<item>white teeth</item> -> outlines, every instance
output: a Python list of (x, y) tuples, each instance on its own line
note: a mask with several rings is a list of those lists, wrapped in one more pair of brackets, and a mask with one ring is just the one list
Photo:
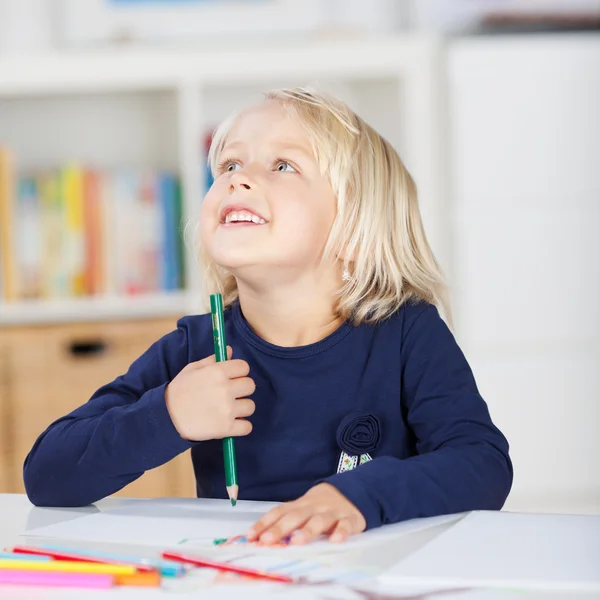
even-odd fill
[(226, 215), (225, 223), (240, 222), (253, 222), (257, 224), (264, 224), (267, 222), (265, 220), (253, 214), (248, 211), (232, 211)]

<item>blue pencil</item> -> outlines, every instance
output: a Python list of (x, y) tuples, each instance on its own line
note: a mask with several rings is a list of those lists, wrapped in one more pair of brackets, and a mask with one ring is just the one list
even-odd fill
[(18, 553), (8, 552), (0, 552), (0, 559), (10, 559), (40, 561), (47, 561), (52, 560), (51, 557), (34, 555), (27, 555)]
[(71, 553), (98, 559), (107, 559), (127, 563), (136, 563), (142, 565), (152, 566), (158, 570), (163, 577), (176, 577), (186, 573), (186, 568), (179, 563), (157, 558), (143, 558), (109, 553), (84, 549), (86, 550), (50, 545), (40, 545), (39, 547), (46, 550), (60, 552)]

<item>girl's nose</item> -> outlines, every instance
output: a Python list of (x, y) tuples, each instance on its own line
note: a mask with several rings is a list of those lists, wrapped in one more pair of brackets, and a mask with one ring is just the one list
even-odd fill
[(236, 173), (231, 177), (230, 182), (229, 191), (233, 192), (237, 189), (251, 190), (252, 188), (250, 184), (249, 178), (243, 173)]
[(235, 191), (236, 187), (241, 187), (247, 190), (251, 190), (251, 186), (248, 183), (244, 182), (240, 182), (235, 184), (231, 182), (229, 188), (230, 192), (231, 192)]

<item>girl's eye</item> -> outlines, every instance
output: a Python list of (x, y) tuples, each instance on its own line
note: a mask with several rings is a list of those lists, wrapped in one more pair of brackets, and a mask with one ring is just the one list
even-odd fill
[(231, 172), (237, 169), (237, 168), (241, 168), (239, 164), (235, 162), (228, 162), (225, 166), (224, 170), (228, 172)]
[(281, 160), (276, 163), (276, 170), (282, 172), (296, 172), (296, 169), (289, 164), (288, 162)]

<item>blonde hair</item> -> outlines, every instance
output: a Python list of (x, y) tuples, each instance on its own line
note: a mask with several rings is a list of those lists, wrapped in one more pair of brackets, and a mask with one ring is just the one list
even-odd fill
[[(436, 306), (451, 326), (452, 320), (447, 288), (440, 269), (426, 238), (419, 210), (415, 183), (391, 144), (342, 102), (307, 88), (279, 89), (266, 93), (266, 99), (279, 101), (297, 118), (305, 130), (322, 173), (328, 176), (337, 199), (337, 214), (324, 251), (323, 259), (334, 256), (344, 256), (344, 267), (351, 275), (348, 280), (342, 281), (336, 300), (336, 314), (356, 324), (380, 322), (399, 309), (406, 301), (425, 301)], [(205, 298), (210, 293), (222, 292), (225, 306), (231, 305), (238, 297), (236, 280), (229, 272), (215, 264), (200, 245), (199, 261), (204, 270)], [(215, 131), (209, 153), (209, 163), (214, 174), (228, 134), (241, 112), (224, 121)]]

